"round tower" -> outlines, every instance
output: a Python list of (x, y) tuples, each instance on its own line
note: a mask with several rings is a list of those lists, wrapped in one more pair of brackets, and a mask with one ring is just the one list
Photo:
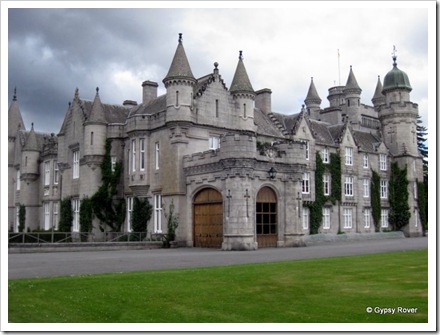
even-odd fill
[(256, 94), (250, 82), (246, 69), (244, 65), (242, 51), (239, 51), (239, 59), (235, 73), (229, 90), (233, 97), (235, 104), (236, 115), (238, 116), (239, 122), (239, 129), (246, 130), (255, 131), (256, 127), (254, 123), (254, 103)]
[(192, 117), (193, 99), (193, 90), (196, 83), (196, 80), (191, 70), (182, 42), (182, 34), (179, 33), (178, 45), (168, 73), (163, 80), (167, 93), (166, 95), (167, 121), (191, 121)]
[(315, 86), (313, 81), (313, 77), (312, 77), (308, 92), (306, 98), (304, 102), (306, 106), (308, 115), (312, 118), (315, 119), (319, 119), (319, 113), (321, 109), (320, 105), (322, 101), (318, 94)]
[(376, 110), (377, 108), (385, 103), (385, 97), (382, 93), (383, 87), (380, 78), (380, 76), (378, 76), (378, 79), (374, 95), (371, 101)]

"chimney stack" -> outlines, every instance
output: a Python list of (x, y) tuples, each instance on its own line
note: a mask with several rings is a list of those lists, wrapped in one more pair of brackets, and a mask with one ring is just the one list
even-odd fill
[(272, 91), (267, 88), (265, 88), (255, 92), (256, 93), (255, 102), (255, 107), (261, 110), (266, 114), (272, 113), (271, 106), (271, 95)]
[(157, 98), (157, 89), (158, 85), (156, 82), (148, 81), (149, 80), (142, 82), (143, 92), (143, 104), (148, 104), (148, 103), (156, 98)]

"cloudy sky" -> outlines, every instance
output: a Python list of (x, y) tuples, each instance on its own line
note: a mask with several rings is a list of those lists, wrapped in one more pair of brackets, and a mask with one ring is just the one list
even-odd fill
[[(97, 85), (103, 102), (120, 104), (126, 99), (141, 101), (141, 83), (146, 80), (159, 82), (159, 94), (165, 93), (162, 81), (168, 70), (177, 45), (178, 33), (183, 33), (183, 43), (194, 75), (199, 78), (213, 71), (213, 62), (218, 62), (220, 73), (229, 88), (237, 64), (239, 50), (243, 50), (244, 62), (254, 89), (271, 88), (273, 111), (287, 114), (298, 113), (305, 98), (312, 77), (322, 101), (321, 108), (327, 107), (328, 87), (346, 83), (351, 64), (362, 91), (361, 102), (370, 106), (378, 76), (382, 79), (392, 67), (392, 49), (396, 46), (398, 67), (408, 74), (412, 86), (411, 99), (418, 104), (424, 123), (428, 125), (428, 105), (434, 106), (434, 96), (428, 101), (428, 85), (436, 82), (428, 79), (435, 66), (435, 46), (429, 46), (433, 38), (428, 34), (435, 25), (435, 3), (403, 2), (356, 4), (355, 8), (346, 8), (354, 2), (313, 2), (307, 4), (296, 2), (283, 2), (275, 9), (272, 2), (248, 2), (244, 8), (230, 8), (234, 3), (221, 2), (217, 4), (220, 8), (121, 8), (114, 9), (66, 8), (10, 8), (2, 11), (2, 24), (8, 28), (6, 38), (2, 35), (2, 73), (8, 69), (7, 85), (2, 85), (2, 103), (10, 103), (16, 86), (19, 104), (27, 130), (34, 122), (36, 130), (57, 133), (60, 129), (65, 113), (77, 86), (82, 99), (93, 99)], [(77, 7), (84, 7), (88, 2), (77, 2)], [(253, 5), (272, 8), (249, 8)], [(46, 6), (61, 5), (56, 1)], [(134, 5), (145, 5), (149, 2), (141, 2)], [(433, 9), (428, 15), (428, 6)]]

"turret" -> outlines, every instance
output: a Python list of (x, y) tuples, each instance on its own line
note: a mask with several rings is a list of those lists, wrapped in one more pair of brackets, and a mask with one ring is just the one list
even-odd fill
[(380, 76), (378, 76), (378, 79), (374, 95), (371, 101), (372, 101), (373, 104), (375, 108), (376, 108), (385, 103), (385, 97), (382, 93), (383, 87), (380, 78)]
[(321, 108), (320, 105), (322, 101), (318, 94), (315, 86), (313, 81), (313, 77), (312, 77), (308, 92), (306, 97), (304, 101), (306, 106), (308, 115), (312, 118), (315, 119), (319, 119), (319, 112)]
[(28, 179), (33, 180), (37, 178), (39, 174), (39, 163), (40, 149), (37, 138), (34, 128), (33, 123), (31, 129), (26, 139), (26, 141), (22, 149), (22, 153), (21, 172), (22, 179)]
[(163, 81), (167, 91), (166, 99), (167, 111), (167, 121), (191, 121), (192, 117), (191, 118), (193, 103), (193, 89), (196, 83), (196, 80), (192, 73), (184, 48), (182, 42), (182, 35), (180, 32), (179, 36), (178, 45), (168, 73)]
[(95, 96), (90, 114), (87, 120), (84, 124), (84, 156), (95, 155), (99, 155), (103, 156), (105, 153), (105, 145), (107, 128), (107, 124), (102, 103), (100, 99), (99, 92), (99, 88), (97, 87)]
[(240, 129), (247, 130), (255, 131), (256, 128), (254, 124), (254, 103), (256, 94), (250, 82), (246, 69), (244, 65), (242, 51), (239, 51), (239, 59), (235, 73), (229, 90), (233, 97), (235, 104), (236, 115), (238, 116), (239, 120), (239, 125)]
[(346, 114), (349, 120), (353, 124), (358, 124), (361, 122), (360, 109), (360, 96), (362, 91), (358, 84), (353, 72), (351, 65), (350, 70), (346, 85), (343, 90), (345, 102), (346, 109)]

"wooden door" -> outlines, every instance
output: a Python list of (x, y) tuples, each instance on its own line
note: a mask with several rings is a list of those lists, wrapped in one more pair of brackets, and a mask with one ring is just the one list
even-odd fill
[(268, 187), (263, 187), (257, 195), (256, 210), (256, 229), (258, 246), (259, 248), (270, 247), (277, 247), (277, 239), (278, 234), (277, 227), (277, 202), (276, 195), (274, 191)]
[(223, 240), (223, 203), (221, 194), (217, 191), (211, 188), (207, 188), (199, 192), (194, 199), (193, 211), (194, 209), (194, 247), (221, 248)]

